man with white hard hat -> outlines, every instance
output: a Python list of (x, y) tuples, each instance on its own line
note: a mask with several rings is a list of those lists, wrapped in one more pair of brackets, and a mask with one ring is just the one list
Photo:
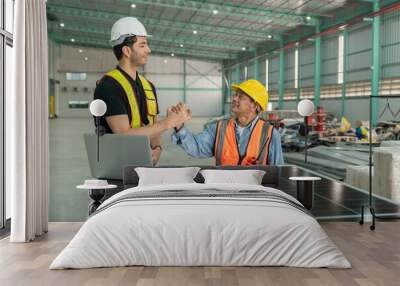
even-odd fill
[(146, 135), (150, 137), (153, 159), (154, 164), (157, 163), (161, 154), (161, 135), (163, 131), (180, 125), (191, 117), (185, 112), (168, 112), (168, 116), (162, 120), (157, 120), (157, 114), (159, 114), (156, 90), (153, 84), (142, 76), (138, 74), (137, 69), (145, 65), (151, 52), (147, 41), (148, 35), (144, 26), (137, 18), (131, 17), (124, 17), (115, 22), (111, 30), (111, 42), (114, 54), (119, 62), (115, 70), (110, 71), (99, 81), (94, 94), (94, 99), (101, 99), (107, 104), (107, 110), (105, 114), (101, 119), (100, 124), (104, 126), (106, 133), (112, 133), (138, 135)]

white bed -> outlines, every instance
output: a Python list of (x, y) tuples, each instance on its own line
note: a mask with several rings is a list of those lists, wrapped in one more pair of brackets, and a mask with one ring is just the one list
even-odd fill
[[(51, 264), (50, 269), (105, 267), (136, 265), (155, 266), (277, 266), (351, 268), (350, 264), (313, 217), (300, 207), (294, 198), (276, 189), (261, 186), (230, 184), (199, 184), (193, 183), (159, 186), (145, 186), (128, 189), (111, 197), (100, 206), (98, 212), (87, 220), (69, 244)], [(172, 193), (177, 190), (173, 196), (165, 196), (166, 193)], [(201, 196), (190, 196), (192, 192)]]

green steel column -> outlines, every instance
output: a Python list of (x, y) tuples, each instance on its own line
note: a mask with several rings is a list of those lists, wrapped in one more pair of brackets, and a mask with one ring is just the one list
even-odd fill
[(229, 78), (230, 80), (228, 82), (228, 88), (227, 86), (228, 90), (227, 94), (228, 96), (227, 101), (230, 102), (231, 102), (232, 98), (232, 91), (231, 86), (233, 82), (233, 76), (232, 67), (230, 67), (228, 71), (229, 73)]
[(224, 66), (222, 61), (221, 66), (221, 95), (222, 99), (221, 115), (224, 115), (225, 111), (226, 94), (225, 83), (226, 70), (224, 70)]
[(296, 99), (296, 107), (299, 102), (300, 100), (301, 85), (299, 84), (301, 83), (299, 75), (300, 74), (299, 72), (301, 65), (300, 49), (301, 48), (297, 47), (298, 55), (298, 60), (297, 64), (298, 64), (297, 72), (296, 76), (297, 80)]
[(315, 50), (314, 71), (314, 103), (315, 107), (317, 107), (319, 103), (320, 97), (320, 78), (321, 58), (321, 38), (318, 34), (320, 33), (320, 28), (319, 23), (317, 23), (316, 28), (316, 34), (318, 35), (315, 40)]
[(259, 60), (257, 56), (257, 51), (255, 51), (254, 54), (254, 67), (253, 78), (257, 80), (259, 80)]
[[(372, 96), (379, 96), (379, 91), (380, 69), (380, 16), (378, 15), (373, 18), (373, 45), (372, 52), (373, 56), (372, 61), (372, 87), (371, 93), (372, 91)], [(376, 126), (378, 118), (378, 98), (372, 98), (372, 105), (371, 120), (372, 126)], [(380, 1), (376, 0), (373, 4), (373, 11), (377, 13), (380, 9)]]
[(344, 44), (343, 53), (343, 76), (342, 89), (341, 108), (341, 115), (343, 118), (346, 114), (345, 102), (346, 98), (346, 90), (347, 72), (348, 68), (347, 64), (348, 62), (347, 58), (348, 50), (348, 32), (346, 28), (343, 32), (343, 40)]
[(235, 71), (235, 83), (239, 83), (240, 81), (240, 67), (239, 62), (236, 66)]
[(279, 109), (283, 109), (284, 107), (284, 86), (285, 72), (284, 68), (285, 60), (285, 56), (283, 46), (283, 41), (281, 38), (280, 43), (280, 47), (279, 68), (279, 101), (278, 103)]
[(186, 82), (187, 77), (186, 76), (186, 58), (184, 58), (183, 61), (183, 101), (186, 105), (186, 93), (187, 89)]

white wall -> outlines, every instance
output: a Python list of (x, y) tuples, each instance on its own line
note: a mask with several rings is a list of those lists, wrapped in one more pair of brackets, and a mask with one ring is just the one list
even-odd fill
[(222, 114), (222, 76), (220, 64), (216, 64), (190, 60), (186, 60), (186, 83), (187, 87), (186, 102), (191, 109), (194, 116), (210, 117), (219, 116)]
[[(71, 109), (67, 106), (69, 101), (86, 101), (90, 102), (93, 98), (93, 95), (97, 80), (101, 79), (105, 72), (114, 68), (116, 64), (111, 50), (103, 50), (73, 47), (61, 45), (59, 48), (56, 61), (56, 76), (60, 83), (56, 86), (55, 109), (57, 115), (63, 117), (91, 117), (87, 109)], [(87, 73), (87, 79), (83, 81), (77, 81), (66, 80), (66, 72), (83, 72)], [(80, 48), (83, 53), (78, 53)], [(77, 91), (73, 90), (77, 87)]]
[[(220, 115), (222, 111), (221, 72), (221, 67), (220, 63), (207, 62), (194, 60), (186, 60), (176, 57), (151, 55), (147, 64), (142, 72), (156, 87), (159, 104), (160, 114), (165, 115), (167, 107), (185, 100), (192, 110), (193, 116), (212, 117)], [(54, 77), (61, 82), (56, 85), (55, 97), (56, 115), (63, 117), (90, 117), (87, 109), (71, 109), (67, 106), (69, 101), (91, 101), (97, 81), (108, 71), (116, 67), (117, 62), (111, 50), (81, 48), (61, 45), (49, 56), (54, 56), (55, 73)], [(83, 81), (71, 81), (66, 79), (66, 72), (87, 72), (87, 79)], [(186, 94), (184, 87), (186, 82)], [(79, 91), (74, 91), (75, 87)], [(83, 52), (79, 53), (80, 48)], [(88, 60), (84, 61), (86, 56)]]

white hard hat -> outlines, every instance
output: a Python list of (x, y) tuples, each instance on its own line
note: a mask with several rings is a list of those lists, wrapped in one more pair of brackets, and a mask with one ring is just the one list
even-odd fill
[(133, 17), (124, 17), (115, 22), (111, 30), (111, 36), (110, 43), (111, 41), (113, 47), (117, 45), (122, 44), (126, 37), (137, 36), (151, 37), (151, 36), (147, 34), (145, 27), (143, 25), (137, 18)]

